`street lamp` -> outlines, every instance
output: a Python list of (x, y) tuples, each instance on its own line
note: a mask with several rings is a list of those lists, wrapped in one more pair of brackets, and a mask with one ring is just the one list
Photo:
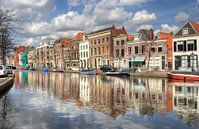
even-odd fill
[(192, 52), (190, 55), (190, 56), (192, 59), (191, 58), (192, 62), (192, 73), (194, 70), (194, 59), (195, 61), (194, 56), (195, 58), (196, 54)]

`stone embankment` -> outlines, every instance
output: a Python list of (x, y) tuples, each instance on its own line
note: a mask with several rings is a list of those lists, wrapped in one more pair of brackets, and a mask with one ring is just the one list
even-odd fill
[(3, 77), (5, 78), (0, 78), (0, 94), (4, 93), (6, 90), (7, 90), (13, 85), (14, 81), (14, 77)]
[(163, 71), (142, 71), (144, 72), (131, 73), (130, 75), (134, 77), (148, 77), (161, 78), (167, 78), (167, 72)]

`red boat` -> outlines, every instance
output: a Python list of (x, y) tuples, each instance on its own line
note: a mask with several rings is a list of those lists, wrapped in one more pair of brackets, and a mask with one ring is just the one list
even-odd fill
[(188, 81), (199, 81), (199, 72), (168, 72), (167, 75), (169, 79), (174, 79)]

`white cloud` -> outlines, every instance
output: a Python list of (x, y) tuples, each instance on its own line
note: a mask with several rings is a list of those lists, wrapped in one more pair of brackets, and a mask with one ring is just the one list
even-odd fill
[(132, 31), (133, 30), (137, 30), (141, 27), (145, 27), (149, 28), (151, 27), (153, 22), (155, 22), (157, 18), (155, 14), (156, 13), (150, 13), (146, 10), (143, 10), (136, 12), (132, 18), (125, 22), (124, 21), (124, 25), (125, 25), (127, 29)]
[(143, 25), (142, 25), (138, 28), (137, 29), (138, 32), (140, 29), (152, 29), (154, 27), (152, 25), (145, 24)]
[(172, 32), (176, 33), (179, 28), (179, 27), (175, 25), (161, 24), (161, 31), (163, 32), (167, 32), (168, 33)]
[(124, 6), (137, 5), (142, 4), (147, 2), (149, 0), (120, 0), (119, 3), (119, 4)]
[(180, 12), (175, 16), (175, 20), (179, 22), (182, 21), (186, 21), (189, 17), (190, 16), (186, 13), (184, 12)]
[(148, 10), (144, 10), (136, 12), (133, 18), (132, 19), (132, 23), (137, 24), (142, 24), (154, 21), (157, 19), (155, 13), (151, 13), (150, 15), (147, 11)]
[[(72, 7), (76, 7), (80, 5), (84, 7), (81, 13), (76, 11), (69, 11), (63, 14), (60, 14), (50, 19), (49, 20), (49, 16), (55, 11), (56, 7), (55, 3), (51, 0), (18, 0), (20, 1), (12, 0), (2, 0), (0, 3), (0, 8), (8, 8), (12, 9), (15, 13), (18, 20), (18, 27), (22, 27), (18, 31), (20, 36), (22, 36), (26, 43), (35, 45), (40, 41), (55, 39), (62, 37), (71, 37), (77, 32), (81, 31), (85, 32), (89, 32), (104, 28), (113, 24), (120, 25), (124, 24), (127, 29), (128, 27), (133, 31), (139, 28), (149, 28), (153, 26), (150, 24), (156, 20), (156, 16), (154, 13), (150, 13), (145, 10), (138, 11), (134, 16), (130, 10), (126, 10), (125, 6), (133, 6), (142, 4), (147, 2), (149, 0), (88, 0), (67, 0), (67, 5), (69, 6), (69, 10), (73, 9)], [(127, 27), (124, 23), (128, 23)]]
[(105, 9), (97, 7), (93, 12), (93, 16), (97, 25), (108, 24), (112, 24), (120, 21), (120, 22), (125, 20), (131, 17), (132, 17), (132, 13), (130, 13), (126, 11), (122, 8), (117, 7), (112, 9)]
[(56, 17), (52, 20), (52, 25), (57, 31), (70, 30), (82, 31), (86, 29), (88, 27), (92, 26), (93, 24), (93, 22), (91, 18), (89, 17), (91, 16), (85, 16), (84, 14), (80, 14), (77, 12), (71, 11), (67, 13)]
[(20, 24), (26, 22), (36, 21), (40, 21), (46, 19), (53, 10), (54, 12), (55, 7), (53, 2), (50, 0), (17, 0), (19, 1), (13, 0), (1, 0), (0, 3), (0, 7), (4, 9), (8, 9), (13, 10), (16, 15), (16, 17), (20, 23)]
[(128, 6), (139, 5), (147, 2), (148, 1), (150, 0), (101, 0), (97, 6), (103, 7), (104, 8), (108, 8), (121, 7)]

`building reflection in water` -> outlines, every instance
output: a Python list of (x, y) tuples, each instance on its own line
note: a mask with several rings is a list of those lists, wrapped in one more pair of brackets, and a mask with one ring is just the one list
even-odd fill
[[(199, 117), (199, 83), (197, 82), (184, 83), (180, 82), (174, 82), (169, 85), (172, 85), (173, 91), (173, 110), (182, 118), (183, 122), (191, 126), (193, 126), (196, 124), (193, 122), (198, 122), (197, 120)], [(198, 129), (199, 127), (199, 122), (197, 125)]]
[[(152, 115), (157, 112), (162, 114), (173, 111), (177, 113), (184, 123), (188, 124), (190, 126), (195, 126), (190, 122), (198, 121), (199, 107), (198, 108), (199, 98), (198, 94), (199, 90), (199, 84), (179, 83), (168, 83), (166, 79), (146, 78), (121, 78), (105, 76), (89, 76), (76, 74), (62, 73), (54, 73), (32, 72), (28, 72), (28, 74), (21, 75), (23, 72), (16, 72), (16, 86), (23, 88), (28, 84), (33, 90), (35, 90), (43, 95), (51, 97), (56, 97), (65, 101), (71, 100), (75, 101), (76, 105), (79, 107), (88, 106), (92, 107), (97, 110), (105, 113), (113, 117), (125, 114), (128, 109), (132, 108), (140, 115)], [(23, 80), (26, 78), (27, 82)], [(21, 77), (22, 76), (28, 76), (26, 77)]]

